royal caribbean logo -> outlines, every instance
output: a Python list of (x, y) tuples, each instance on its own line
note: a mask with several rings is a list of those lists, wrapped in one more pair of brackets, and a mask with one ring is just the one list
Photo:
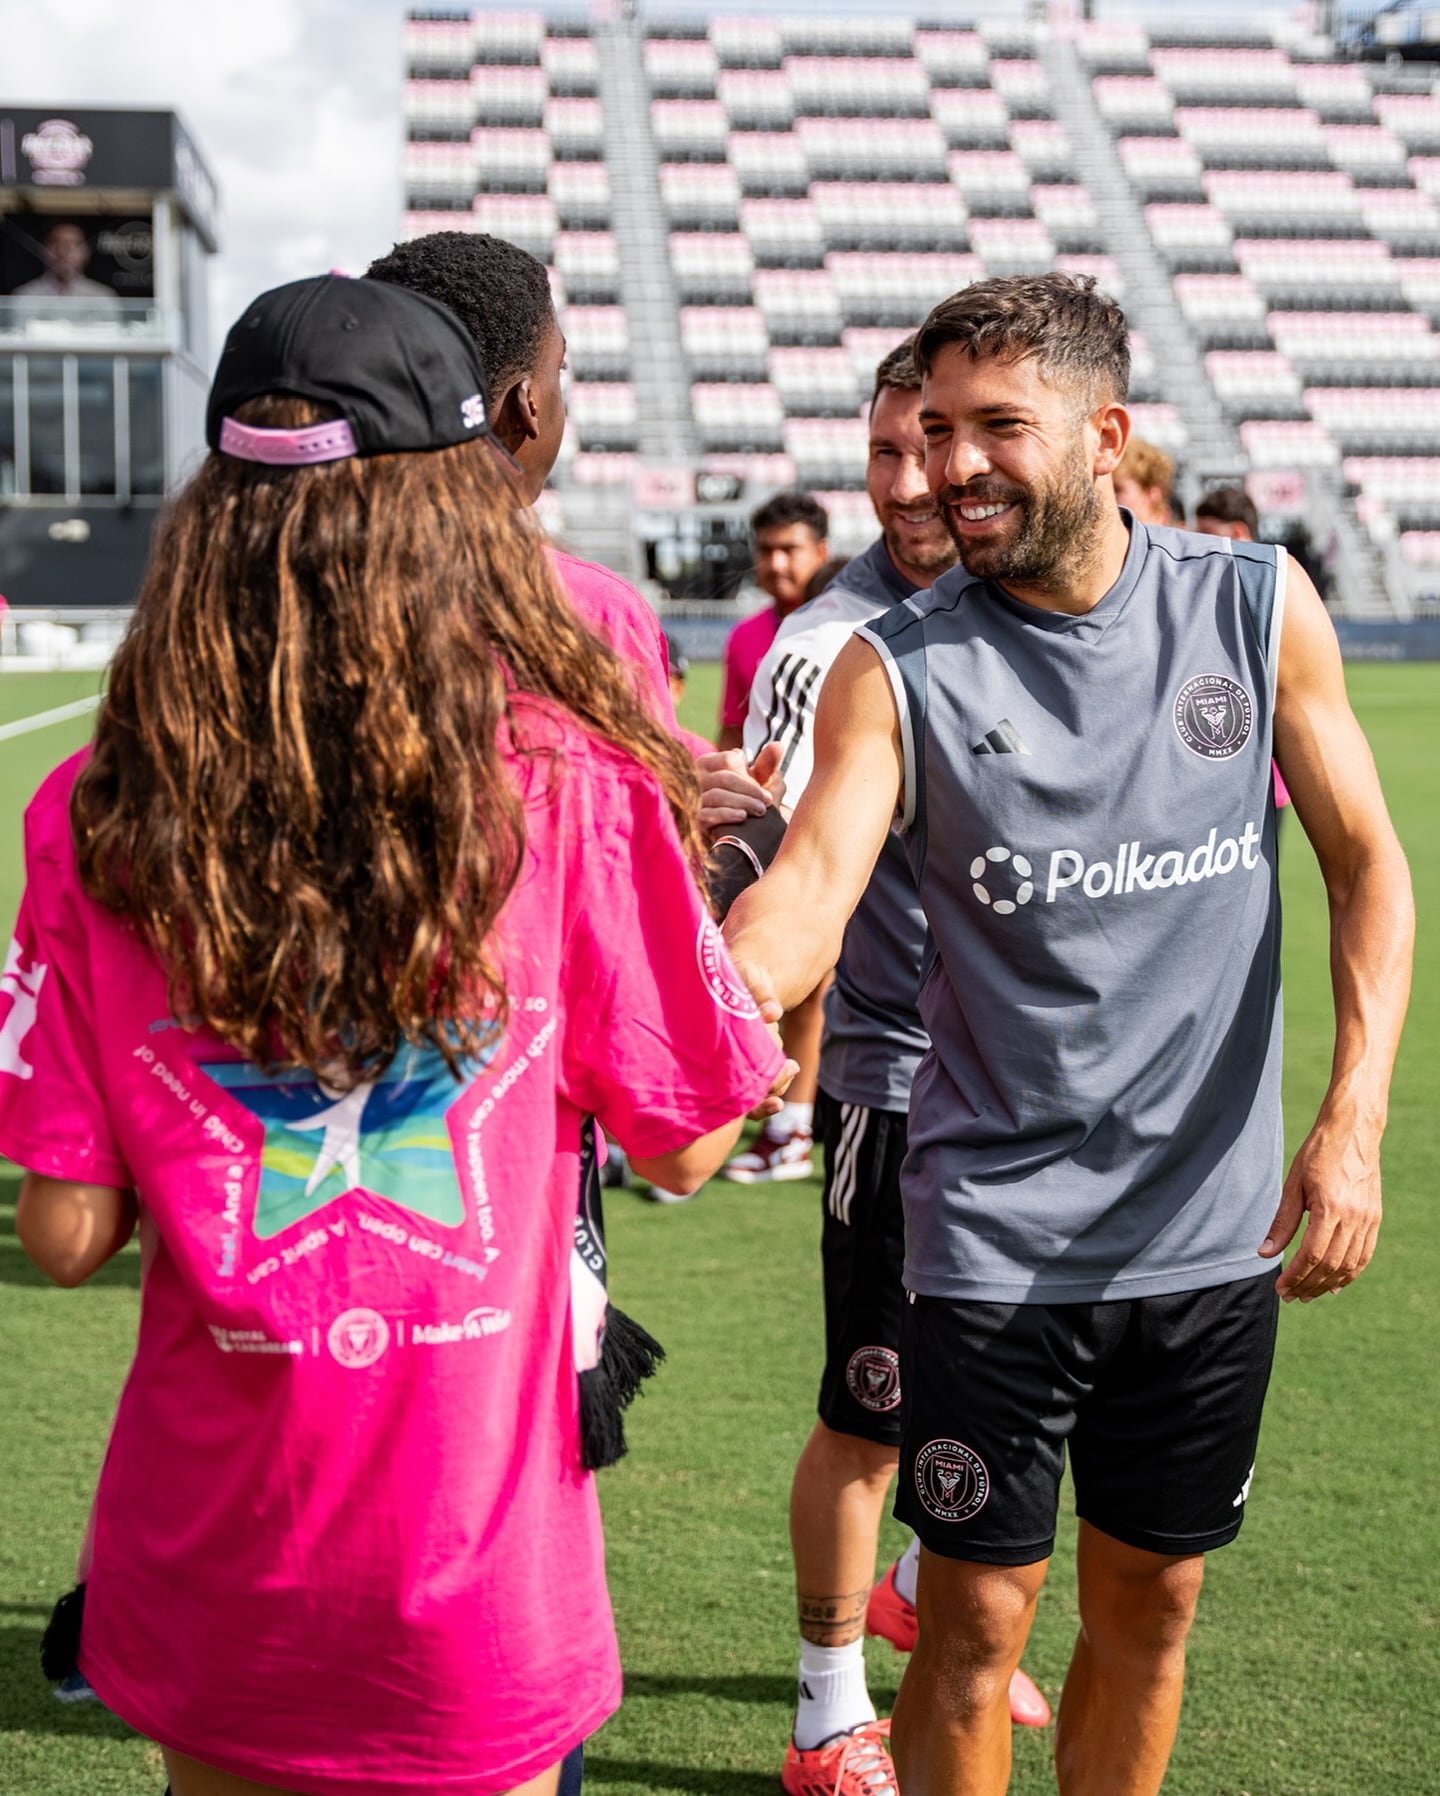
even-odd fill
[(1185, 683), (1177, 695), (1174, 707), (1174, 723), (1183, 745), (1198, 757), (1213, 760), (1227, 759), (1238, 753), (1250, 738), (1253, 726), (1253, 704), (1247, 689), (1225, 676), (1213, 674), (1198, 676)]
[(465, 1204), (458, 1180), (447, 1119), (449, 1111), (464, 1096), (480, 1063), (464, 1062), (466, 1077), (457, 1082), (436, 1047), (404, 1047), (381, 1077), (340, 1093), (325, 1086), (306, 1068), (268, 1075), (247, 1062), (206, 1064), (199, 1069), (265, 1124), (261, 1177), (253, 1225), (255, 1237), (267, 1240), (309, 1217), (336, 1198), (360, 1187), (441, 1225), (455, 1227), (465, 1220)]

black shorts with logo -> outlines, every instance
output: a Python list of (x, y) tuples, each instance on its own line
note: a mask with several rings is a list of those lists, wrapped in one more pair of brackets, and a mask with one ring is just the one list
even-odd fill
[(822, 1252), (826, 1328), (826, 1358), (818, 1406), (820, 1419), (833, 1430), (895, 1447), (900, 1441), (899, 1339), (906, 1294), (903, 1287), (904, 1228), (899, 1175), (907, 1144), (907, 1114), (841, 1102), (821, 1090), (815, 1107), (816, 1134), (825, 1151)]
[(1273, 1267), (1268, 1274), (1188, 1293), (1089, 1304), (1013, 1305), (909, 1296), (902, 1328), (904, 1438), (895, 1511), (937, 1555), (992, 1564), (1019, 1565), (1046, 1559), (1052, 1552), (1061, 1476), (1069, 1450), (1079, 1517), (1122, 1543), (1169, 1556), (1207, 1551), (1233, 1540), (1243, 1521), (1274, 1348), (1278, 1308)]

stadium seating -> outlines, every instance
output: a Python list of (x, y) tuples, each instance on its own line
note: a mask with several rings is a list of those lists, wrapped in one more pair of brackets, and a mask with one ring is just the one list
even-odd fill
[[(1372, 534), (1390, 529), (1407, 564), (1434, 570), (1440, 554), (1440, 300), (1440, 95), (1382, 66), (1342, 60), (1301, 26), (1153, 14), (1150, 26), (1114, 18), (1067, 27), (1115, 173), (1092, 182), (1070, 139), (1074, 115), (1051, 89), (1044, 27), (1013, 19), (955, 26), (887, 14), (830, 16), (819, 10), (588, 20), (571, 8), (414, 17), (405, 25), (407, 231), (487, 230), (525, 246), (549, 265), (575, 374), (562, 478), (578, 486), (625, 485), (645, 434), (634, 269), (621, 263), (628, 191), (605, 116), (607, 32), (633, 45), (637, 125), (652, 155), (659, 251), (698, 457), (711, 470), (816, 483), (863, 539), (863, 421), (875, 363), (941, 296), (982, 275), (1062, 267), (1092, 273), (1125, 304), (1125, 255), (1108, 238), (1105, 180), (1124, 178), (1155, 253), (1177, 325), (1192, 337), (1208, 391), (1254, 469), (1278, 492), (1280, 472), (1335, 471)], [(1135, 332), (1131, 389), (1143, 433), (1184, 449), (1187, 429), (1166, 367)]]

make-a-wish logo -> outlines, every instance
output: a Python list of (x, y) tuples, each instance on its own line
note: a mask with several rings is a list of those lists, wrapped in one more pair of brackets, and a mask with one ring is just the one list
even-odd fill
[(349, 1191), (361, 1188), (441, 1225), (457, 1227), (466, 1216), (446, 1117), (498, 1045), (498, 1031), (481, 1060), (462, 1062), (463, 1078), (458, 1083), (436, 1047), (404, 1047), (381, 1077), (340, 1093), (327, 1087), (305, 1068), (269, 1075), (248, 1063), (208, 1063), (200, 1069), (265, 1124), (262, 1173), (252, 1228), (255, 1237), (266, 1240), (299, 1223)]

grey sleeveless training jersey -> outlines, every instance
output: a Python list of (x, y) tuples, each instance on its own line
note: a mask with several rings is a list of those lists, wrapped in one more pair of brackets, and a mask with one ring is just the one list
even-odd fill
[[(864, 895), (847, 927), (834, 983), (827, 997), (819, 1081), (827, 1093), (841, 1101), (895, 1111), (907, 1110), (915, 1070), (928, 1043), (918, 1012), (920, 969), (928, 931), (902, 839), (890, 835)], [(753, 681), (744, 739), (748, 761), (769, 741), (782, 744), (788, 801), (796, 804), (813, 770), (813, 720), (823, 681), (856, 628), (919, 591), (899, 573), (881, 537), (851, 561), (823, 592), (784, 620)]]
[(1113, 589), (1083, 618), (1034, 609), (958, 568), (860, 631), (886, 661), (899, 706), (905, 755), (905, 839), (933, 936), (919, 1004), (932, 1043), (915, 1078), (904, 1179), (907, 1289), (921, 1294), (999, 1302), (1081, 1302), (1198, 1289), (1275, 1269), (1257, 1258), (1281, 1185), (1279, 923), (1271, 762), (1272, 715), (1286, 564), (1283, 550), (1133, 523), (1128, 557)]

